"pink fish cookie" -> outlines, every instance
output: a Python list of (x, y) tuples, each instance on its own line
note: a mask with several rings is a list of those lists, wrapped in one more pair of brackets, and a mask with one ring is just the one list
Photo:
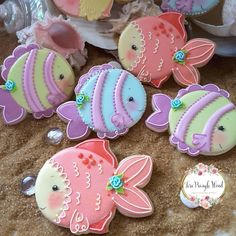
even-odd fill
[(76, 17), (84, 17), (91, 21), (96, 20), (110, 16), (110, 11), (113, 5), (113, 0), (101, 0), (97, 1), (91, 0), (53, 0), (55, 4), (60, 10), (66, 14)]
[(200, 81), (200, 75), (197, 68), (206, 65), (214, 54), (215, 48), (215, 44), (210, 40), (198, 38), (187, 42), (186, 38), (187, 38), (184, 26), (184, 16), (179, 13), (169, 12), (171, 13), (164, 13), (158, 16), (153, 16), (140, 18), (130, 23), (125, 29), (121, 35), (118, 46), (119, 56), (121, 62), (124, 68), (128, 70), (138, 77), (140, 81), (151, 85), (158, 88), (173, 74), (175, 81), (183, 86), (199, 83)]
[(120, 213), (130, 217), (144, 217), (153, 214), (153, 207), (149, 198), (145, 192), (141, 190), (149, 181), (151, 176), (153, 166), (151, 157), (143, 155), (136, 155), (128, 157), (122, 160), (119, 165), (116, 158), (109, 148), (109, 142), (105, 140), (95, 139), (90, 139), (74, 147), (68, 148), (59, 152), (46, 162), (40, 171), (37, 178), (36, 185), (36, 200), (39, 208), (46, 218), (55, 224), (66, 228), (70, 228), (71, 232), (78, 235), (79, 234), (93, 233), (102, 234), (108, 232), (110, 223), (114, 216), (117, 208)]
[(204, 86), (196, 85), (192, 85), (185, 89), (181, 89), (175, 99), (172, 99), (166, 95), (162, 94), (157, 94), (153, 95), (152, 102), (153, 108), (155, 112), (146, 120), (147, 127), (157, 132), (163, 132), (169, 129), (170, 135), (170, 143), (175, 146), (181, 152), (186, 153), (192, 156), (196, 156), (200, 154), (210, 156), (220, 155), (232, 149), (236, 144), (236, 128), (235, 124), (236, 118), (236, 107), (229, 99), (229, 93), (213, 84), (209, 84)]

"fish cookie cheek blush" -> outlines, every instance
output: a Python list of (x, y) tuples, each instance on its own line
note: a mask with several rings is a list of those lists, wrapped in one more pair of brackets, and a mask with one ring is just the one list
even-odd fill
[(63, 179), (58, 172), (56, 168), (55, 168), (47, 161), (44, 166), (39, 173), (36, 183), (36, 191), (35, 193), (37, 205), (44, 216), (51, 221), (55, 221), (62, 210), (64, 204), (65, 198), (66, 189), (65, 187), (65, 183)]
[(234, 125), (233, 125), (236, 119), (236, 110), (232, 110), (232, 111), (226, 114), (220, 119), (215, 128), (214, 132), (212, 136), (212, 152), (217, 152), (221, 153), (222, 152), (226, 152), (223, 150), (230, 150), (235, 146), (236, 142), (236, 126)]
[(60, 66), (63, 59), (59, 57), (55, 59), (54, 74), (54, 78), (55, 82), (60, 90), (63, 91), (69, 98), (73, 93), (73, 92), (75, 85), (75, 76), (74, 76), (72, 68), (69, 66), (60, 67)]
[(124, 68), (132, 70), (132, 68), (136, 66), (138, 62), (143, 56), (144, 46), (144, 42), (141, 34), (135, 24), (130, 24), (123, 32), (120, 38), (118, 47), (119, 49), (118, 54), (119, 52), (119, 57)]
[[(64, 200), (64, 193), (62, 192), (54, 192), (50, 194), (48, 200), (48, 204), (50, 209), (57, 209), (61, 207)], [(55, 188), (56, 190), (56, 185)]]

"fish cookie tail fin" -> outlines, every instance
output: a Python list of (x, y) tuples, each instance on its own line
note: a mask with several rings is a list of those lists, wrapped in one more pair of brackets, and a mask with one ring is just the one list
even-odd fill
[(39, 49), (39, 46), (36, 44), (31, 44), (27, 45), (21, 45), (15, 48), (12, 54), (12, 55), (9, 56), (4, 60), (2, 68), (1, 75), (4, 80), (7, 80), (8, 75), (10, 70), (13, 65), (18, 59), (20, 57), (26, 53), (29, 52), (34, 49)]
[(142, 155), (137, 155), (128, 157), (121, 161), (116, 171), (116, 173), (123, 176), (123, 181), (124, 183), (122, 193), (118, 194), (114, 194), (113, 200), (115, 203), (118, 210), (123, 214), (130, 217), (143, 217), (151, 215), (153, 212), (153, 206), (151, 201), (148, 196), (143, 190), (139, 189), (145, 186), (149, 181), (151, 177), (152, 172), (153, 164), (151, 157)]
[(84, 123), (80, 117), (76, 106), (76, 102), (72, 101), (70, 101), (63, 104), (58, 107), (56, 112), (60, 119), (67, 123), (67, 137), (71, 140), (81, 140), (86, 139), (86, 137), (90, 134), (90, 130), (88, 126), (84, 124)]
[(154, 113), (149, 116), (145, 122), (147, 127), (152, 130), (156, 132), (163, 132), (167, 130), (169, 126), (169, 120), (168, 122), (169, 117), (169, 113), (171, 108), (171, 98), (164, 94), (154, 94), (152, 97), (152, 108), (153, 106)]
[(198, 38), (197, 39), (193, 39), (187, 42), (187, 44), (181, 49), (187, 51), (186, 64), (193, 65), (197, 67), (201, 67), (207, 64), (213, 56), (215, 52), (216, 46), (214, 42), (210, 40), (206, 39)]
[(4, 123), (8, 125), (13, 125), (19, 123), (26, 118), (27, 111), (18, 105), (12, 97), (9, 91), (3, 90), (1, 87), (0, 90), (0, 109), (2, 109), (2, 115)]
[(201, 83), (200, 82), (200, 75), (199, 71), (195, 67), (191, 65), (183, 64), (184, 65), (179, 65), (177, 66), (173, 69), (172, 70), (175, 81), (179, 84), (186, 87), (190, 85), (197, 84)]
[(215, 43), (210, 40), (206, 39), (196, 38), (198, 39), (193, 39), (187, 42), (187, 44), (181, 49), (186, 52), (186, 58), (184, 63), (176, 65), (176, 66), (173, 70), (173, 74), (175, 79), (177, 83), (179, 83), (184, 86), (188, 86), (194, 84), (199, 84), (200, 80), (200, 75), (199, 70), (195, 69), (203, 66), (207, 64), (213, 56), (215, 52), (215, 47), (216, 49)]

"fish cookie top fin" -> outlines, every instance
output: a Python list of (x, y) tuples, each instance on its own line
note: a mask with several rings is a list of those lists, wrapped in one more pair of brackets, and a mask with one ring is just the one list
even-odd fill
[(30, 51), (34, 49), (38, 49), (40, 48), (39, 45), (35, 44), (31, 44), (27, 45), (21, 45), (15, 48), (12, 54), (12, 55), (9, 56), (4, 60), (2, 70), (1, 75), (4, 80), (7, 80), (8, 75), (11, 68), (18, 59), (19, 58), (23, 55)]
[(107, 161), (115, 168), (118, 166), (118, 162), (115, 156), (112, 152), (109, 147), (109, 141), (105, 140), (97, 139), (91, 139), (87, 141), (85, 141), (77, 145), (76, 148), (83, 149), (93, 152), (104, 158)]
[(75, 93), (79, 93), (79, 92), (81, 88), (86, 82), (87, 81), (91, 78), (93, 74), (100, 73), (102, 71), (110, 69), (112, 69), (115, 67), (111, 64), (102, 64), (104, 65), (95, 66), (90, 69), (87, 73), (80, 77), (78, 84), (75, 89)]

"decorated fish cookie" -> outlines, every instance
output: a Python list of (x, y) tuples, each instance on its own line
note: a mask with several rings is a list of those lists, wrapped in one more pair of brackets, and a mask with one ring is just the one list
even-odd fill
[(236, 120), (236, 107), (229, 99), (229, 93), (212, 84), (209, 84), (204, 86), (196, 85), (192, 85), (185, 89), (180, 90), (176, 98), (172, 99), (166, 95), (162, 94), (155, 94), (152, 98), (152, 104), (155, 112), (146, 120), (147, 127), (157, 132), (165, 132), (169, 127), (170, 137), (170, 142), (181, 152), (194, 156), (201, 154), (204, 155), (220, 155), (232, 149), (236, 144), (236, 127), (234, 124)]
[(158, 16), (153, 16), (140, 18), (130, 23), (125, 29), (121, 35), (118, 47), (119, 58), (124, 68), (128, 70), (138, 77), (139, 80), (158, 88), (173, 74), (175, 81), (183, 86), (199, 83), (200, 79), (200, 75), (197, 68), (206, 65), (214, 54), (215, 49), (215, 45), (211, 40), (197, 38), (186, 42), (186, 32), (184, 26), (184, 16), (179, 13), (171, 12), (173, 13), (165, 13)]
[(46, 162), (40, 171), (37, 178), (35, 188), (35, 193), (37, 204), (43, 215), (49, 220), (55, 224), (62, 227), (69, 228), (72, 233), (77, 234), (82, 234), (93, 233), (102, 234), (108, 232), (110, 223), (115, 215), (116, 209), (124, 215), (131, 217), (145, 217), (153, 214), (153, 206), (147, 194), (141, 189), (148, 183), (151, 177), (153, 164), (151, 157), (143, 155), (136, 155), (128, 157), (122, 160), (119, 165), (115, 156), (110, 150), (108, 141), (97, 139), (90, 139), (76, 146), (62, 150)]
[(113, 0), (101, 0), (97, 1), (91, 0), (53, 0), (56, 6), (63, 12), (71, 16), (78, 17), (84, 17), (88, 19), (89, 21), (96, 20), (110, 16), (110, 11), (113, 5)]
[(137, 123), (141, 119), (146, 107), (146, 93), (143, 86), (137, 78), (125, 70), (115, 68), (110, 64), (105, 64), (103, 65), (94, 67), (86, 74), (81, 77), (78, 84), (75, 89), (76, 101), (70, 101), (63, 104), (58, 107), (57, 112), (58, 116), (63, 120), (68, 123), (67, 130), (67, 135), (69, 139), (75, 140), (84, 139), (89, 135), (91, 130), (96, 131), (99, 138), (115, 138), (127, 133), (129, 129)]
[(39, 119), (52, 116), (55, 112), (57, 106), (69, 99), (72, 95), (75, 84), (75, 77), (72, 69), (68, 62), (60, 55), (48, 49), (41, 49), (35, 43), (27, 46), (19, 46), (14, 50), (12, 55), (5, 59), (2, 69), (2, 77), (5, 81), (4, 85), (0, 86), (0, 106), (3, 110), (3, 120), (6, 124), (11, 125), (21, 122), (25, 117), (27, 113), (33, 114), (34, 118)]
[(203, 14), (209, 11), (217, 5), (220, 1), (218, 0), (162, 0), (162, 3), (161, 8), (165, 11), (176, 11), (182, 13), (186, 15), (198, 15)]

